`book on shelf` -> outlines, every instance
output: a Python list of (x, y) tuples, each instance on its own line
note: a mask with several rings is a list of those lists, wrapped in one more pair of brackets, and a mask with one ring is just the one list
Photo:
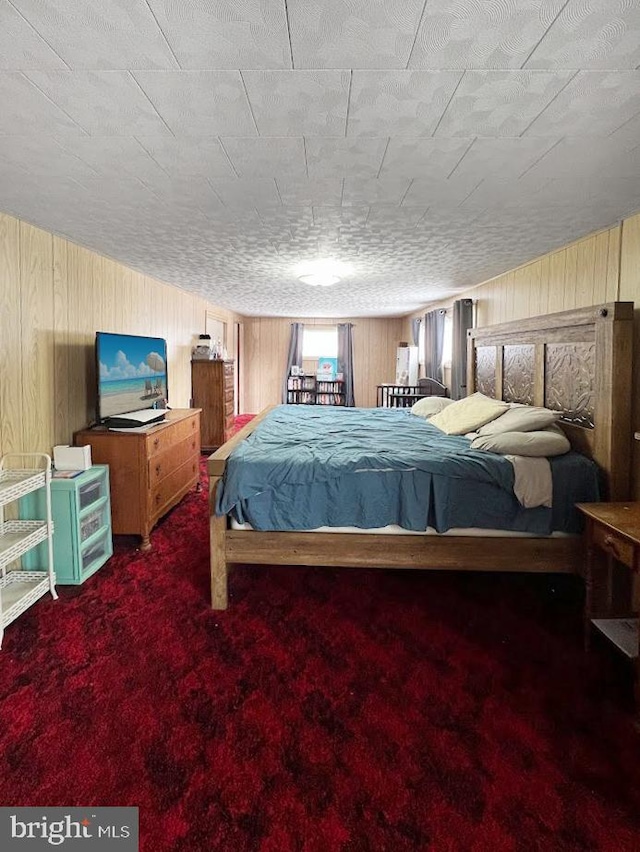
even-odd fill
[(316, 400), (316, 396), (314, 392), (299, 390), (288, 390), (287, 397), (287, 403), (292, 404), (313, 404)]
[(322, 393), (317, 395), (316, 400), (317, 404), (324, 405), (339, 406), (344, 405), (343, 395), (339, 394), (327, 393)]
[(316, 391), (316, 377), (300, 375), (302, 376), (289, 377), (287, 381), (287, 389), (290, 391)]
[(318, 380), (317, 387), (318, 392), (325, 393), (331, 393), (338, 394), (342, 392), (342, 388), (343, 382), (339, 380), (326, 381), (324, 380), (322, 381)]

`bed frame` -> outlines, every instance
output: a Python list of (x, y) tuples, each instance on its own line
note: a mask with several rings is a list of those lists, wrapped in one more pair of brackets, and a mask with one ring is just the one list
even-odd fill
[[(562, 411), (562, 424), (574, 448), (594, 459), (602, 470), (608, 499), (622, 500), (628, 497), (631, 438), (631, 401), (633, 302), (615, 302), (468, 331), (468, 394), (477, 391), (511, 402), (542, 405)], [(574, 538), (522, 538), (434, 536), (297, 532), (263, 532), (229, 529), (229, 518), (214, 515), (215, 497), (229, 456), (235, 447), (247, 437), (274, 406), (264, 410), (209, 458), (210, 500), (211, 593), (212, 609), (227, 609), (227, 575), (231, 563), (483, 571), (571, 573), (580, 571), (583, 551)]]

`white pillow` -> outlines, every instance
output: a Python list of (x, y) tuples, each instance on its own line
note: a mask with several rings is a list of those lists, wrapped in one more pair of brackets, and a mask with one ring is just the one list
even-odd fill
[(440, 412), (445, 408), (453, 403), (453, 400), (445, 397), (433, 396), (429, 396), (416, 401), (411, 408), (411, 413), (421, 417), (428, 418)]
[(482, 426), (478, 431), (479, 436), (494, 435), (506, 432), (526, 432), (543, 430), (557, 421), (561, 416), (560, 412), (554, 411), (547, 408), (516, 404), (512, 403), (507, 411), (494, 420)]
[(471, 444), (471, 448), (504, 455), (516, 455), (528, 457), (549, 457), (564, 454), (571, 449), (570, 443), (563, 431), (558, 426), (552, 426), (545, 430), (524, 432), (505, 432), (494, 435), (486, 435), (477, 437)]
[(430, 419), (430, 423), (436, 426), (447, 434), (460, 435), (476, 430), (481, 426), (493, 420), (505, 412), (509, 407), (508, 403), (488, 397), (479, 392), (454, 402)]

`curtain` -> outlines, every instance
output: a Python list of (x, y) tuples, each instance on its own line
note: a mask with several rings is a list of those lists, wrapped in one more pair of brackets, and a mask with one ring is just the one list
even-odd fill
[(287, 387), (292, 365), (302, 368), (302, 356), (304, 323), (291, 323), (290, 339), (287, 360), (286, 370), (282, 388), (282, 402), (287, 403)]
[(411, 325), (413, 345), (419, 346), (419, 342), (420, 328), (421, 318), (415, 318), (411, 320)]
[(451, 397), (456, 400), (467, 396), (467, 330), (473, 326), (473, 303), (471, 299), (454, 300), (453, 307), (452, 350)]
[(345, 396), (345, 406), (355, 406), (354, 391), (353, 348), (353, 323), (339, 323), (337, 327), (338, 329), (338, 371), (343, 373)]
[(444, 337), (445, 310), (435, 310), (426, 313), (424, 318), (425, 326), (425, 375), (429, 378), (435, 378), (438, 382), (443, 382), (443, 376), (442, 361)]

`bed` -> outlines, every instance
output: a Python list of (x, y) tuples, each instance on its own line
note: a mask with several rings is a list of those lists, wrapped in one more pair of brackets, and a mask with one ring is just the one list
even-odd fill
[[(278, 413), (274, 406), (265, 410), (209, 458), (211, 522), (211, 597), (213, 609), (226, 609), (228, 567), (235, 563), (500, 571), (575, 572), (580, 570), (581, 548), (570, 526), (556, 535), (546, 521), (530, 528), (528, 520), (503, 533), (494, 529), (475, 530), (476, 535), (452, 534), (446, 522), (434, 526), (447, 528), (445, 534), (427, 535), (405, 519), (383, 532), (305, 531), (320, 518), (311, 513), (300, 530), (288, 529), (287, 517), (281, 513), (282, 529), (278, 529), (278, 518), (266, 520), (266, 529), (248, 529), (245, 520), (258, 518), (258, 525), (265, 526), (265, 518), (247, 511), (226, 510), (233, 502), (233, 496), (225, 500), (225, 489), (232, 478), (254, 480), (261, 463), (249, 468), (250, 460), (256, 462), (255, 447)], [(468, 393), (476, 391), (503, 401), (546, 406), (562, 413), (561, 424), (574, 450), (596, 463), (600, 476), (602, 495), (609, 499), (625, 499), (628, 495), (633, 304), (619, 302), (559, 313), (470, 331), (468, 350)], [(411, 418), (409, 412), (397, 411), (386, 415)], [(368, 518), (366, 509), (355, 525)], [(494, 471), (486, 474), (489, 478), (503, 475)], [(325, 463), (332, 463), (330, 450)], [(286, 423), (277, 427), (286, 432)]]

